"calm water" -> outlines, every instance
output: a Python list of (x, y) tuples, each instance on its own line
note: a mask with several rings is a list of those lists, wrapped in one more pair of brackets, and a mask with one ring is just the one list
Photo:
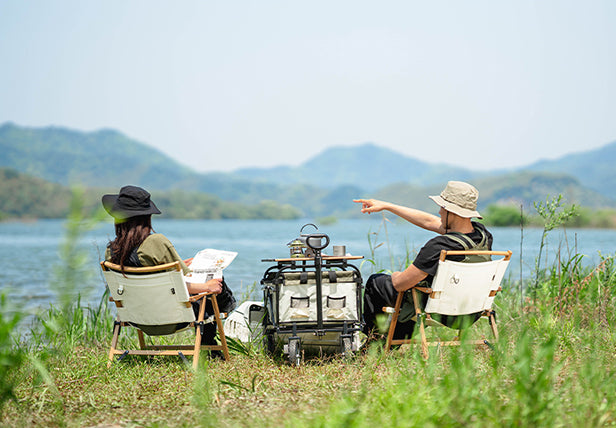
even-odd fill
[[(267, 258), (286, 257), (289, 253), (287, 243), (299, 236), (301, 226), (308, 221), (294, 220), (290, 221), (188, 220), (166, 220), (156, 219), (154, 224), (156, 231), (165, 234), (174, 244), (182, 257), (187, 258), (204, 248), (214, 248), (239, 252), (238, 256), (225, 271), (225, 278), (238, 297), (251, 293), (252, 298), (261, 299), (261, 292), (259, 282), (264, 271), (271, 264), (260, 261)], [(53, 268), (59, 263), (58, 247), (64, 236), (64, 222), (59, 219), (26, 223), (14, 222), (0, 223), (0, 288), (24, 309), (33, 310), (55, 302), (55, 297), (49, 286)], [(425, 241), (434, 235), (404, 222), (387, 222), (387, 231), (380, 215), (361, 219), (340, 221), (331, 225), (321, 225), (318, 230), (330, 236), (330, 246), (323, 252), (330, 253), (332, 245), (346, 245), (348, 253), (371, 258), (369, 235), (374, 246), (383, 243), (374, 253), (379, 267), (398, 270), (407, 252), (416, 252)], [(585, 263), (597, 263), (601, 254), (608, 256), (616, 253), (616, 230), (584, 230), (551, 231), (546, 254), (550, 262), (555, 259), (558, 249), (585, 254)], [(494, 238), (494, 249), (501, 250), (510, 249), (515, 253), (508, 274), (515, 279), (520, 277), (520, 268), (524, 276), (530, 275), (539, 246), (542, 230), (526, 229), (522, 240), (519, 228), (491, 228)], [(81, 243), (90, 260), (88, 264), (91, 268), (78, 288), (85, 302), (98, 303), (104, 289), (98, 263), (108, 241), (113, 234), (113, 225), (110, 221), (86, 235)], [(363, 263), (361, 269), (365, 279), (372, 271), (372, 263)], [(307, 227), (304, 232), (312, 232), (315, 228)], [(520, 246), (523, 242), (521, 264), (520, 259)]]

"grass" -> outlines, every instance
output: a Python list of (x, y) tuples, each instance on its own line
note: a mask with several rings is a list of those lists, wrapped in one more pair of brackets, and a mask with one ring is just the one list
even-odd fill
[[(550, 427), (554, 426), (583, 427), (616, 426), (616, 269), (612, 257), (605, 257), (596, 267), (584, 267), (576, 254), (538, 272), (526, 285), (527, 293), (520, 302), (519, 284), (508, 282), (495, 302), (501, 338), (492, 351), (486, 348), (431, 348), (429, 361), (422, 360), (418, 347), (409, 346), (385, 354), (379, 342), (371, 345), (366, 352), (347, 360), (335, 356), (306, 360), (298, 369), (264, 354), (257, 346), (237, 347), (229, 362), (203, 357), (196, 372), (177, 358), (151, 358), (129, 357), (106, 368), (112, 321), (104, 296), (96, 309), (63, 304), (40, 315), (39, 326), (27, 343), (15, 342), (11, 334), (20, 316), (8, 316), (4, 306), (0, 312), (0, 372), (2, 383), (0, 406), (0, 426), (21, 427), (31, 426), (70, 427), (118, 426), (125, 427), (242, 427), (247, 426), (284, 427), (465, 426)], [(69, 261), (79, 260), (73, 247), (66, 246)], [(487, 335), (487, 325), (475, 325), (477, 333)], [(63, 283), (64, 270), (58, 269), (59, 283)]]
[[(515, 292), (505, 293), (497, 301), (501, 339), (492, 352), (485, 348), (433, 349), (427, 362), (421, 358), (418, 347), (408, 347), (385, 354), (379, 344), (372, 345), (366, 353), (349, 360), (333, 357), (309, 360), (297, 369), (258, 352), (247, 355), (236, 353), (229, 362), (205, 358), (196, 372), (177, 358), (129, 358), (106, 369), (107, 341), (94, 339), (96, 335), (84, 336), (84, 341), (68, 340), (69, 345), (54, 351), (29, 348), (27, 355), (41, 360), (49, 374), (48, 382), (29, 360), (11, 372), (15, 398), (5, 404), (0, 422), (2, 426), (189, 426), (303, 426), (307, 427), (370, 426), (385, 424), (396, 426), (616, 426), (616, 364), (613, 359), (616, 346), (614, 298), (602, 299), (602, 309), (583, 302), (567, 313), (539, 298), (535, 304), (529, 299), (521, 311)], [(587, 281), (577, 297), (596, 292), (597, 282)], [(614, 287), (613, 274), (595, 280), (610, 279), (601, 286), (604, 291)], [(481, 333), (487, 333), (485, 325), (477, 325)], [(583, 279), (593, 272), (579, 272)], [(85, 319), (93, 319), (92, 312), (86, 312)]]

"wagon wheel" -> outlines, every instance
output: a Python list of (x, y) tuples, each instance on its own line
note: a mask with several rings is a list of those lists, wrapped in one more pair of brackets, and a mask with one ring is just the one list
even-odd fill
[(346, 358), (351, 358), (354, 354), (352, 347), (352, 338), (350, 337), (341, 337), (341, 352), (343, 357)]
[(276, 349), (276, 343), (275, 338), (273, 330), (272, 332), (266, 333), (264, 334), (263, 338), (264, 346), (266, 351), (269, 355), (273, 355), (275, 353)]
[(300, 339), (289, 339), (288, 348), (288, 356), (290, 364), (294, 366), (299, 367), (301, 363), (301, 344)]

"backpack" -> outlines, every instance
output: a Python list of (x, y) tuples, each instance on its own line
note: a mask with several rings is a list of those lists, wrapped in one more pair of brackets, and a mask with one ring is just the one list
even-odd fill
[[(481, 241), (477, 244), (470, 238), (466, 235), (459, 232), (449, 232), (443, 235), (462, 245), (463, 249), (466, 251), (470, 250), (485, 251), (489, 251), (487, 236), (482, 229), (477, 229), (480, 233), (482, 237)], [(491, 255), (468, 255), (461, 261), (465, 263), (473, 263), (489, 261), (491, 260)]]

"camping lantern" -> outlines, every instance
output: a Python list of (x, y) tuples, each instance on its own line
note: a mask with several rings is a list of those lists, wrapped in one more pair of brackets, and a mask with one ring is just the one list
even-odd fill
[(290, 250), (290, 257), (295, 258), (299, 258), (304, 257), (304, 250), (306, 246), (302, 240), (298, 239), (296, 239), (287, 244), (289, 246)]

